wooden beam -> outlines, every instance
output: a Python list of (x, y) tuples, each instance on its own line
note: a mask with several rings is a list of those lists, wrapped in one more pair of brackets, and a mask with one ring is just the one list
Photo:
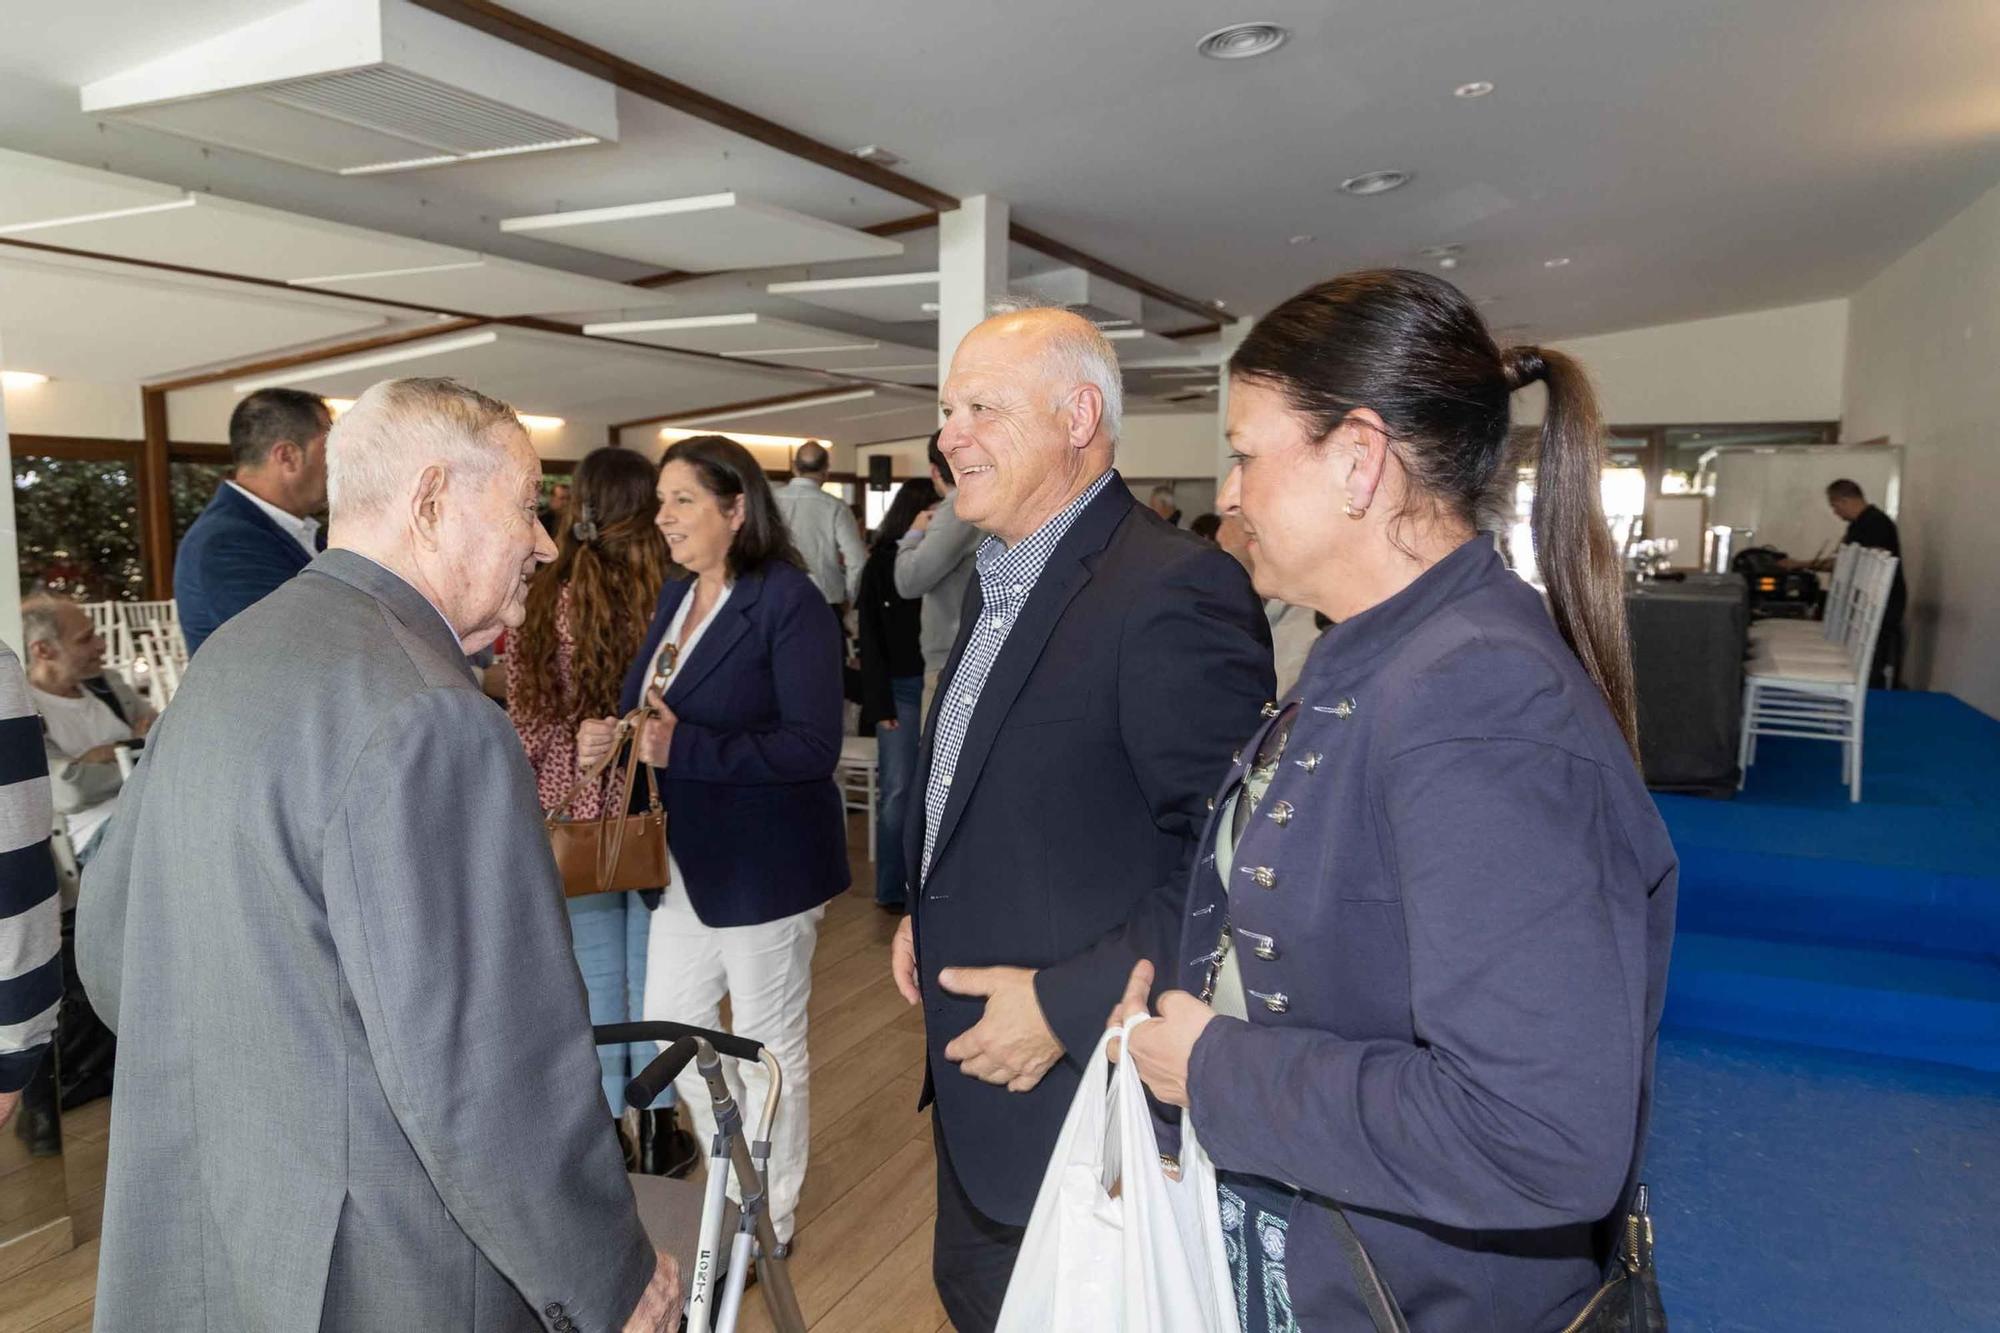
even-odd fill
[(955, 197), (714, 97), (487, 0), (415, 0), (422, 7), (612, 83), (620, 88), (894, 195), (940, 211), (955, 209), (960, 203)]
[(117, 461), (135, 465), (141, 456), (142, 446), (141, 441), (95, 437), (63, 436), (15, 433), (10, 436), (10, 447), (13, 457), (43, 457), (63, 460), (86, 461)]
[(1009, 238), (1014, 242), (1118, 284), (1129, 287), (1157, 300), (1211, 320), (1223, 317), (1220, 308), (1213, 303), (1186, 296), (1087, 254), (1051, 237), (1015, 223), (1009, 226)]
[(155, 384), (150, 386), (162, 392), (171, 392), (203, 386), (252, 374), (264, 374), (459, 332), (482, 326), (490, 321), (478, 319), (458, 319), (443, 324), (376, 335), (334, 345), (311, 349)]
[[(938, 212), (931, 211), (868, 226), (860, 230), (879, 237), (888, 237), (937, 226)], [(629, 285), (650, 289), (674, 285), (730, 271), (702, 272), (669, 270), (629, 281)]]
[(167, 400), (165, 391), (150, 386), (141, 389), (144, 438), (138, 469), (141, 538), (148, 596), (155, 601), (172, 598), (174, 548), (171, 507)]

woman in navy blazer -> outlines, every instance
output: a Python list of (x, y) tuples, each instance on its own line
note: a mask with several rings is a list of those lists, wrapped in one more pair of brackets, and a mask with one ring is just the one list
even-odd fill
[[(823, 904), (849, 887), (843, 804), (832, 779), (840, 750), (843, 710), (841, 636), (833, 612), (801, 568), (761, 470), (745, 448), (723, 436), (700, 436), (676, 442), (662, 458), (657, 522), (676, 563), (695, 577), (668, 582), (624, 687), (621, 708), (652, 707), (635, 743), (658, 783), (668, 814), (671, 882), (651, 923), (644, 1016), (715, 1027), (724, 995), (730, 999), (733, 1031), (768, 1045), (784, 1072), (770, 1167), (771, 1213), (780, 1241), (788, 1246), (807, 1154), (809, 1098), (807, 1020), (812, 955)], [(691, 1067), (676, 1084), (704, 1142), (716, 1132), (707, 1090)], [(578, 763), (587, 768), (611, 747), (616, 719), (596, 719), (579, 728)], [(733, 1066), (746, 1085), (738, 1099), (753, 1122), (769, 1089), (761, 1066)], [(651, 685), (669, 658), (674, 664), (663, 696)]]
[[(1141, 952), (1162, 961), (1159, 1019), (1134, 1031), (1131, 1054), (1151, 1091), (1190, 1116), (1221, 1176), (1221, 1210), (1246, 1330), (1392, 1328), (1391, 1299), (1418, 1333), (1547, 1333), (1566, 1328), (1618, 1263), (1641, 1157), (1673, 925), (1677, 860), (1633, 760), (1634, 708), (1619, 566), (1599, 504), (1602, 433), (1582, 369), (1553, 350), (1497, 347), (1462, 293), (1426, 273), (1354, 273), (1298, 295), (1257, 322), (1232, 359), (1227, 431), (1235, 462), (1218, 502), (1244, 520), (1257, 590), (1332, 618), (1294, 690), (1272, 705), (1223, 778), (1179, 919), (1157, 913)], [(1553, 617), (1475, 525), (1482, 496), (1518, 477), (1507, 445), (1510, 393), (1533, 381), (1548, 387), (1535, 469), (1534, 542)], [(1137, 965), (1126, 1005), (1144, 1005), (1153, 969)]]

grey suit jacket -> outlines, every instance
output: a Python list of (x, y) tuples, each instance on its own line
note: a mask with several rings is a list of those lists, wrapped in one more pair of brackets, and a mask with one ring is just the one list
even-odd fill
[(212, 636), (157, 727), (84, 880), (77, 933), (79, 965), (91, 1002), (121, 1038), (95, 1319), (99, 1332), (303, 1333), (308, 1330), (617, 1330), (633, 1309), (655, 1265), (607, 1119), (564, 907), (525, 754), (505, 715), (471, 685), (457, 640), (437, 611), (405, 581), (363, 557), (336, 549)]

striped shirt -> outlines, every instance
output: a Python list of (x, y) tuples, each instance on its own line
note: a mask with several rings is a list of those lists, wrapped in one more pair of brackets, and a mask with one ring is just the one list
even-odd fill
[(18, 658), (0, 643), (0, 1093), (21, 1090), (39, 1064), (54, 1033), (63, 984), (60, 950), (60, 904), (50, 847), (53, 812), (41, 722), (33, 708)]
[(942, 688), (925, 799), (925, 826), (919, 885), (927, 880), (958, 758), (981, 694), (1021, 608), (1025, 605), (1052, 553), (1082, 511), (1117, 475), (1107, 471), (1032, 535), (1009, 549), (997, 537), (987, 536), (978, 547), (974, 564), (983, 603), (959, 663)]

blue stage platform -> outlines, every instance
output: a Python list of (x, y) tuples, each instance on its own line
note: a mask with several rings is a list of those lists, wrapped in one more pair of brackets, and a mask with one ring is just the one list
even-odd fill
[(1831, 744), (1765, 739), (1745, 790), (1735, 801), (1657, 796), (1682, 860), (1680, 912), (1649, 1153), (1663, 1289), (1676, 1333), (1856, 1333), (2000, 1330), (2000, 1253), (1989, 1224), (2000, 1206), (2000, 723), (1945, 695), (1877, 692), (1869, 702), (1863, 803), (1850, 806)]

